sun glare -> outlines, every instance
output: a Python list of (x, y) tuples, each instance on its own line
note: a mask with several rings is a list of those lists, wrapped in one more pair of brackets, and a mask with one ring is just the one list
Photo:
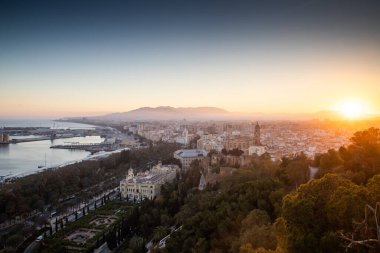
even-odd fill
[(344, 101), (343, 101), (337, 105), (336, 110), (340, 113), (345, 117), (349, 119), (357, 119), (363, 117), (367, 111), (367, 107), (365, 103), (359, 100), (346, 100)]

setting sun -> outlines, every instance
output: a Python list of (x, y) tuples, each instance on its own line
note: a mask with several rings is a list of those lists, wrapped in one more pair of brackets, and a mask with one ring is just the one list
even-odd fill
[(347, 118), (351, 119), (355, 119), (363, 117), (367, 112), (368, 114), (368, 107), (363, 101), (357, 100), (346, 100), (341, 102), (336, 106), (336, 110), (340, 113)]

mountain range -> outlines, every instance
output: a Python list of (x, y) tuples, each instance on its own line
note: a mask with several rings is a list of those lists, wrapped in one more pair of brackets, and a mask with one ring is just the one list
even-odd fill
[(96, 119), (116, 121), (135, 121), (158, 120), (196, 120), (219, 119), (223, 119), (230, 116), (230, 113), (226, 110), (214, 107), (178, 107), (178, 108), (167, 106), (161, 106), (159, 107), (143, 107), (133, 110), (125, 112), (113, 113), (101, 116), (93, 117), (91, 118)]
[[(266, 120), (305, 120), (318, 119), (322, 120), (326, 119), (339, 120), (344, 119), (342, 115), (334, 111), (322, 111), (314, 113), (295, 114), (283, 113), (272, 114), (256, 113), (244, 113), (232, 112), (216, 107), (182, 107), (160, 106), (158, 107), (144, 107), (124, 112), (113, 113), (99, 116), (87, 117), (84, 119), (92, 121), (166, 121), (189, 120)], [(66, 118), (66, 120), (80, 120), (84, 118)]]

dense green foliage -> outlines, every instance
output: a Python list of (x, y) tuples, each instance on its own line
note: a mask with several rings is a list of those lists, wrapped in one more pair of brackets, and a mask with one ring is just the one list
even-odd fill
[[(368, 211), (366, 221), (364, 221), (366, 206), (375, 207), (380, 200), (380, 165), (378, 160), (380, 156), (379, 129), (370, 129), (365, 131), (356, 133), (352, 139), (352, 144), (337, 151), (331, 150), (312, 161), (302, 154), (285, 158), (279, 163), (272, 162), (267, 155), (259, 156), (251, 166), (240, 168), (217, 183), (209, 186), (203, 191), (189, 190), (179, 202), (170, 203), (180, 192), (179, 186), (175, 185), (160, 197), (164, 210), (169, 206), (168, 219), (158, 219), (159, 215), (149, 211), (140, 225), (141, 232), (146, 231), (149, 226), (157, 228), (150, 233), (139, 233), (140, 237), (157, 241), (164, 235), (163, 228), (175, 224), (178, 230), (169, 234), (170, 238), (166, 240), (166, 248), (153, 248), (153, 252), (231, 252), (254, 253), (308, 252), (312, 253), (333, 252), (379, 252), (379, 244), (373, 241), (377, 238), (374, 214)], [(319, 179), (310, 180), (309, 165), (319, 166)], [(151, 203), (150, 209), (155, 210), (156, 204)], [(144, 230), (144, 221), (150, 221)], [(361, 245), (358, 241), (365, 241)], [(201, 168), (192, 168), (193, 171)]]
[[(115, 242), (116, 236), (114, 236), (114, 230), (117, 229), (122, 228), (123, 223), (127, 222), (131, 224), (130, 220), (132, 217), (134, 211), (132, 205), (125, 202), (116, 201), (112, 201), (76, 221), (77, 222), (69, 223), (66, 227), (45, 240), (41, 249), (39, 250), (42, 252), (54, 253), (63, 252), (70, 252), (69, 247), (78, 248), (78, 252), (92, 252), (97, 247), (105, 241), (109, 242), (109, 243), (112, 248), (112, 243)], [(67, 237), (79, 229), (92, 229), (98, 231), (94, 237), (81, 244), (68, 240)], [(97, 225), (90, 222), (100, 216), (107, 216), (118, 217), (111, 226), (102, 225)]]
[(241, 150), (237, 148), (235, 148), (231, 150), (222, 149), (221, 153), (224, 155), (240, 156), (245, 153), (244, 152), (244, 151)]
[[(171, 233), (166, 245), (161, 251), (166, 252), (238, 252), (243, 245), (250, 245), (254, 247), (264, 247), (272, 249), (277, 248), (276, 231), (273, 223), (281, 212), (282, 198), (293, 186), (287, 182), (297, 174), (291, 171), (297, 168), (303, 172), (307, 167), (307, 158), (301, 155), (288, 159), (285, 165), (272, 162), (268, 156), (258, 157), (252, 165), (246, 168), (240, 168), (233, 173), (224, 177), (221, 181), (213, 185), (208, 185), (205, 191), (200, 192), (196, 187), (199, 183), (201, 164), (197, 162), (193, 162), (190, 170), (183, 174), (177, 182), (164, 185), (160, 196), (156, 200), (142, 203), (139, 215), (136, 237), (145, 239), (145, 242), (152, 240), (153, 244), (169, 234), (168, 229), (175, 227), (177, 231)], [(127, 248), (126, 252), (131, 252), (134, 243)], [(301, 172), (302, 178), (298, 179), (303, 182), (307, 181)], [(157, 247), (152, 251), (160, 251)]]
[(321, 177), (328, 173), (336, 173), (341, 175), (348, 179), (349, 179), (358, 184), (364, 184), (373, 176), (380, 173), (380, 129), (375, 128), (371, 128), (367, 130), (356, 132), (351, 139), (351, 144), (346, 147), (342, 147), (337, 151), (331, 150), (315, 159), (317, 166), (321, 167), (319, 175)]
[[(48, 206), (56, 207), (59, 210), (63, 210), (80, 202), (88, 199), (108, 189), (115, 187), (119, 184), (120, 178), (125, 175), (129, 167), (142, 170), (146, 169), (160, 161), (171, 163), (175, 162), (172, 157), (173, 152), (179, 147), (174, 144), (168, 144), (160, 143), (155, 146), (147, 148), (130, 151), (124, 151), (98, 161), (86, 161), (74, 164), (55, 170), (50, 170), (18, 179), (13, 183), (2, 185), (0, 189), (0, 222), (22, 215), (26, 215), (35, 210), (42, 210)], [(67, 198), (74, 194), (76, 198)]]
[(285, 223), (287, 232), (286, 237), (287, 241), (286, 248), (287, 252), (380, 252), (380, 243), (378, 237), (380, 233), (380, 228), (376, 226), (376, 218), (379, 225), (379, 220), (370, 209), (375, 207), (380, 201), (380, 129), (371, 128), (367, 130), (356, 132), (351, 139), (351, 144), (338, 150), (330, 150), (315, 159), (314, 164), (320, 167), (319, 175), (320, 179), (311, 181), (285, 197), (283, 203), (283, 219)]
[[(259, 230), (265, 230), (268, 232), (263, 232), (263, 237), (270, 236), (273, 232), (268, 224), (271, 224), (270, 217), (275, 217), (276, 207), (282, 196), (281, 183), (272, 179), (259, 179), (250, 173), (250, 171), (239, 171), (238, 174), (239, 179), (231, 178), (235, 182), (228, 187), (221, 186), (219, 190), (210, 190), (204, 193), (198, 195), (194, 195), (183, 207), (177, 215), (177, 221), (184, 226), (181, 230), (173, 235), (166, 248), (167, 252), (191, 252), (192, 247), (198, 252), (208, 252), (211, 250), (229, 251), (238, 252), (241, 243), (252, 242), (249, 235)], [(275, 247), (275, 244), (252, 238), (256, 242), (257, 246), (266, 246)], [(264, 216), (266, 221), (261, 224), (255, 224), (252, 217), (258, 215)], [(254, 224), (258, 226), (255, 227), (249, 227)], [(252, 213), (252, 210), (257, 210), (257, 212)], [(250, 224), (244, 226), (241, 224)]]

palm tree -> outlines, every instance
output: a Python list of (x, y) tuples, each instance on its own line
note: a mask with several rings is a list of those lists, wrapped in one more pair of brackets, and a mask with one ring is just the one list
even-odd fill
[(141, 237), (139, 237), (135, 235), (135, 236), (132, 237), (129, 242), (129, 248), (133, 250), (133, 252), (140, 252), (142, 249), (144, 245), (144, 239)]
[(168, 229), (166, 227), (162, 226), (159, 226), (155, 228), (153, 234), (153, 241), (157, 242), (166, 236), (168, 232)]

